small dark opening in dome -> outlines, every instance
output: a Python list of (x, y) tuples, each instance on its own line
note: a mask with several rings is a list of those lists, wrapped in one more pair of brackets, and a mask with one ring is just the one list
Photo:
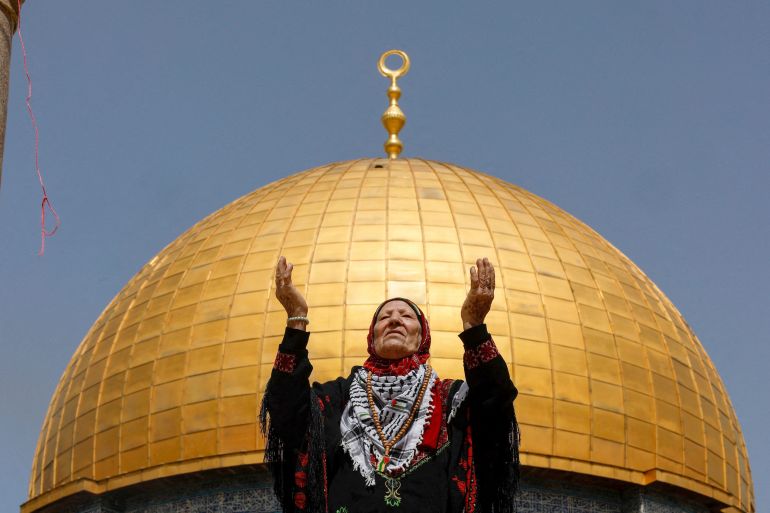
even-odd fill
[(376, 164), (375, 163), (374, 168), (380, 169), (385, 167), (381, 164)]

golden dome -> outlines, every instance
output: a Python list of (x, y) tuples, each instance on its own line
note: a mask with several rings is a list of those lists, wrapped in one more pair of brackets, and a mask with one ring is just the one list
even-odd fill
[(271, 293), (273, 269), (280, 254), (295, 264), (294, 281), (305, 288), (312, 320), (310, 350), (316, 381), (339, 376), (366, 357), (365, 334), (374, 306), (390, 295), (409, 296), (427, 310), (434, 338), (431, 361), (442, 377), (462, 377), (460, 306), (467, 286), (467, 268), (478, 256), (488, 256), (498, 269), (498, 293), (487, 322), (520, 390), (517, 406), (522, 432), (523, 464), (646, 484), (659, 481), (692, 491), (743, 511), (753, 511), (753, 491), (744, 439), (725, 388), (708, 355), (675, 307), (637, 266), (589, 227), (542, 198), (493, 177), (453, 165), (417, 159), (370, 159), (330, 164), (279, 180), (240, 198), (194, 225), (144, 266), (114, 298), (80, 344), (56, 388), (37, 443), (25, 512), (82, 490), (97, 493), (160, 477), (261, 461), (262, 440), (257, 428), (257, 409), (285, 323), (285, 314)]

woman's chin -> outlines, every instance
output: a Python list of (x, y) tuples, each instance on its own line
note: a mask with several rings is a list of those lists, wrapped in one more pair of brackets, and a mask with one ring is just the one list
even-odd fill
[(386, 344), (381, 348), (376, 351), (378, 356), (382, 358), (392, 360), (397, 360), (409, 356), (415, 352), (411, 350), (400, 343), (389, 343), (391, 344)]

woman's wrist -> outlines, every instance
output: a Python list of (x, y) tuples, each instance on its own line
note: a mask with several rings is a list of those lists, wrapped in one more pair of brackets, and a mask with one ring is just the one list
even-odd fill
[(485, 323), (483, 319), (480, 321), (468, 319), (462, 319), (463, 326), (463, 330), (467, 330), (474, 327)]
[(287, 322), (287, 327), (304, 331), (306, 331), (306, 328), (310, 321), (307, 316), (307, 311), (297, 311), (292, 314), (288, 315)]

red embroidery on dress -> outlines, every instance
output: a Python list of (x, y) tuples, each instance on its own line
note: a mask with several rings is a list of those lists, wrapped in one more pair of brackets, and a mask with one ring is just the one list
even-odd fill
[(476, 502), (477, 486), (475, 472), (475, 466), (473, 463), (473, 456), (472, 435), (469, 421), (466, 431), (467, 459), (466, 462), (466, 479), (467, 493), (465, 499), (465, 513), (473, 513), (476, 508)]
[(328, 486), (327, 469), (327, 465), (326, 452), (324, 449), (322, 452), (323, 475), (324, 483), (324, 489), (325, 509), (328, 513)]
[(274, 369), (283, 372), (287, 373), (291, 373), (295, 370), (296, 366), (296, 355), (278, 352), (275, 359), (274, 364)]
[(474, 513), (477, 505), (477, 485), (473, 457), (472, 434), (469, 422), (465, 432), (464, 448), (465, 447), (464, 454), (461, 454), (458, 464), (457, 475), (452, 476), (452, 480), (460, 493), (464, 499), (465, 508), (464, 509), (465, 513)]
[(500, 355), (492, 339), (490, 339), (476, 347), (465, 351), (463, 359), (465, 367), (469, 369), (475, 368), (484, 363), (486, 363)]
[(308, 453), (299, 452), (297, 459), (297, 465), (295, 470), (294, 479), (295, 485), (293, 497), (296, 508), (303, 510), (306, 508), (307, 502), (307, 497), (305, 491), (307, 484), (307, 467), (309, 459)]
[(448, 442), (449, 437), (448, 433), (447, 420), (451, 409), (448, 403), (448, 398), (450, 390), (455, 380), (449, 379), (445, 379), (440, 382), (441, 386), (439, 390), (439, 399), (442, 406), (442, 423), (438, 438), (437, 447), (441, 447)]
[(294, 495), (294, 500), (295, 506), (299, 509), (305, 509), (307, 500), (306, 496), (304, 492), (296, 492)]
[(457, 487), (461, 495), (465, 496), (466, 492), (466, 485), (465, 481), (460, 480), (457, 476), (453, 476), (452, 479), (453, 481)]

